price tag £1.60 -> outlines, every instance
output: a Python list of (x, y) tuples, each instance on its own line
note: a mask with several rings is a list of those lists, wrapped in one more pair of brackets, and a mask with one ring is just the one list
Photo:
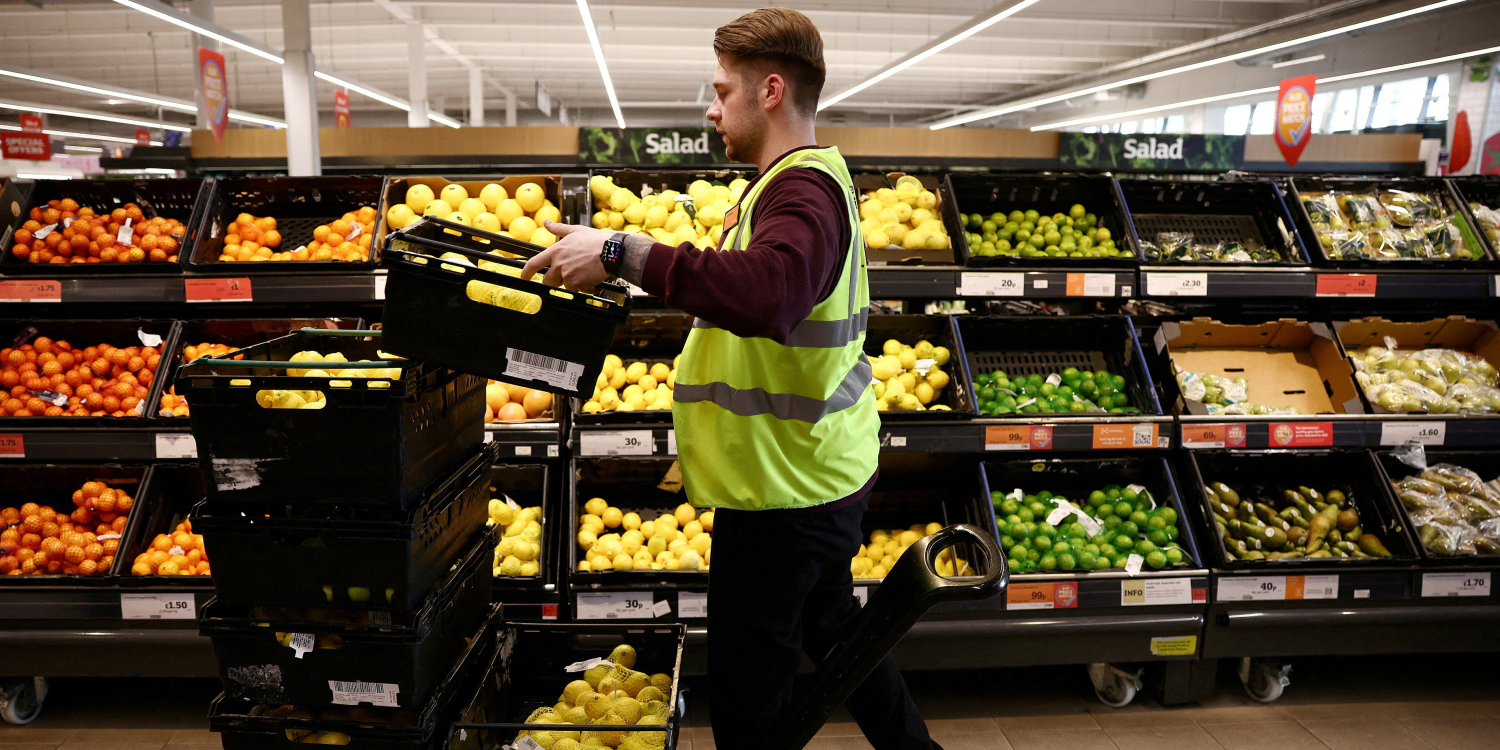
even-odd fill
[(127, 620), (137, 620), (170, 619), (187, 620), (196, 619), (195, 594), (189, 593), (128, 594), (121, 594), (121, 618)]

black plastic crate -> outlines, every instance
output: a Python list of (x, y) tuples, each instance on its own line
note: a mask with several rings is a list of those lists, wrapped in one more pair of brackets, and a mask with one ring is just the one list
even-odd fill
[[(632, 312), (623, 324), (616, 329), (610, 353), (620, 357), (624, 364), (639, 361), (652, 365), (659, 363), (672, 367), (676, 357), (680, 355), (693, 325), (693, 317), (682, 313), (668, 312)], [(589, 393), (573, 402), (575, 424), (583, 425), (604, 424), (672, 424), (671, 409), (661, 410), (612, 411), (595, 413), (584, 413), (582, 409), (597, 383), (590, 383), (588, 387)]]
[[(1174, 540), (1183, 550), (1185, 560), (1162, 570), (1203, 568), (1203, 558), (1185, 505), (1179, 493), (1173, 471), (1166, 458), (1159, 456), (1139, 457), (1034, 459), (984, 462), (981, 467), (982, 501), (991, 504), (1000, 534), (1005, 537), (1012, 520), (994, 505), (993, 492), (1008, 497), (1018, 488), (1023, 495), (1034, 495), (1044, 490), (1066, 499), (1075, 506), (1086, 507), (1091, 493), (1113, 483), (1125, 487), (1137, 485), (1149, 491), (1156, 507), (1167, 506), (1176, 509), (1178, 535)], [(1122, 568), (1084, 569), (1080, 567), (1065, 573), (1070, 575), (1099, 576), (1123, 574)], [(1038, 573), (1051, 573), (1064, 571), (1034, 571)]]
[[(868, 554), (873, 534), (878, 530), (886, 530), (894, 540), (917, 523), (926, 526), (936, 523), (943, 528), (956, 524), (971, 524), (998, 538), (995, 515), (987, 494), (976, 491), (973, 457), (951, 454), (918, 453), (881, 453), (879, 464), (879, 474), (869, 496), (867, 508), (861, 519), (861, 542)], [(972, 544), (962, 543), (952, 548), (959, 558), (971, 564), (967, 576), (983, 575), (983, 553)], [(882, 579), (855, 574), (855, 586), (877, 586)], [(929, 535), (924, 527), (918, 538)]]
[[(429, 594), (419, 609), (402, 618), (381, 617), (372, 612), (289, 609), (226, 604), (211, 599), (200, 615), (200, 633), (211, 639), (227, 697), (260, 703), (322, 706), (334, 703), (330, 680), (395, 686), (397, 708), (420, 709), (438, 688), (446, 669), (465, 648), (465, 634), (472, 634), (492, 608), (487, 561), (492, 541), (488, 536), (475, 543), (459, 567), (440, 588)], [(310, 643), (280, 640), (285, 636), (309, 636)], [(299, 653), (294, 646), (305, 646), (311, 650)]]
[(1446, 180), (1452, 189), (1474, 232), (1487, 247), (1492, 258), (1500, 259), (1500, 238), (1492, 237), (1487, 233), (1472, 204), (1476, 203), (1490, 210), (1500, 211), (1500, 176), (1493, 175), (1485, 176), (1474, 175), (1470, 176), (1452, 177)]
[(366, 271), (377, 265), (380, 246), (372, 242), (369, 261), (338, 261), (220, 262), (227, 228), (242, 213), (275, 218), (282, 241), (276, 251), (288, 251), (312, 243), (315, 229), (339, 219), (346, 213), (368, 206), (376, 211), (374, 235), (380, 235), (385, 224), (380, 208), (386, 178), (379, 176), (305, 176), (301, 177), (235, 177), (215, 179), (208, 185), (198, 225), (194, 231), (197, 240), (186, 266), (196, 273), (236, 275), (275, 272), (325, 272), (346, 273)]
[[(1449, 181), (1435, 177), (1370, 178), (1366, 177), (1294, 177), (1287, 178), (1289, 207), (1309, 253), (1318, 263), (1337, 268), (1388, 268), (1404, 266), (1461, 270), (1489, 269), (1495, 267), (1495, 257), (1485, 243), (1479, 239), (1472, 224), (1472, 218)], [(1458, 228), (1466, 247), (1478, 249), (1481, 257), (1474, 259), (1433, 258), (1337, 259), (1330, 257), (1327, 247), (1323, 245), (1304, 200), (1304, 196), (1310, 194), (1350, 192), (1378, 196), (1380, 192), (1391, 188), (1435, 196), (1440, 202), (1451, 223)]]
[[(894, 339), (905, 345), (913, 346), (920, 340), (927, 340), (936, 347), (945, 347), (949, 352), (949, 360), (939, 368), (949, 376), (949, 383), (924, 411), (908, 411), (888, 410), (880, 413), (882, 421), (966, 420), (977, 415), (977, 406), (974, 401), (966, 351), (957, 330), (956, 315), (895, 315), (869, 314), (864, 349), (867, 356), (881, 356), (884, 341)], [(933, 405), (949, 406), (950, 411), (932, 410)]]
[(195, 465), (160, 463), (153, 466), (149, 486), (149, 496), (140, 511), (133, 514), (119, 541), (117, 576), (120, 586), (208, 586), (212, 583), (208, 575), (184, 575), (134, 574), (133, 569), (136, 558), (148, 549), (158, 534), (171, 535), (179, 523), (188, 520), (193, 506), (202, 500), (204, 494), (202, 474)]
[[(1427, 548), (1421, 540), (1422, 529), (1412, 522), (1411, 514), (1400, 499), (1395, 483), (1408, 477), (1419, 476), (1424, 472), (1398, 459), (1396, 449), (1373, 452), (1375, 463), (1379, 466), (1384, 487), (1388, 492), (1388, 502), (1395, 508), (1399, 522), (1409, 529), (1416, 548), (1424, 563), (1437, 566), (1494, 567), (1500, 566), (1500, 554), (1460, 554), (1444, 555)], [(1486, 484), (1500, 476), (1500, 452), (1489, 450), (1438, 450), (1425, 450), (1423, 454), (1428, 467), (1443, 464), (1450, 464), (1474, 471)], [(1479, 519), (1474, 519), (1473, 525), (1478, 525)]]
[[(622, 731), (657, 731), (663, 733), (660, 743), (652, 739), (652, 747), (676, 748), (682, 720), (679, 700), (682, 653), (685, 640), (685, 625), (656, 625), (513, 623), (500, 632), (494, 664), (459, 715), (459, 721), (449, 730), (447, 750), (493, 750), (514, 742), (519, 731), (551, 729), (573, 732), (584, 728), (579, 725), (524, 724), (525, 720), (537, 709), (554, 706), (567, 683), (582, 678), (583, 673), (566, 671), (569, 665), (608, 656), (616, 645), (629, 643), (636, 651), (635, 671), (668, 674), (674, 679), (664, 702), (671, 713), (659, 728), (647, 726), (619, 726)], [(597, 731), (607, 725), (591, 725), (585, 731)]]
[[(393, 361), (383, 367), (401, 367), (401, 379), (373, 378), (334, 379), (288, 376), (284, 364), (297, 352), (341, 353), (352, 363), (361, 360), (382, 361), (380, 331), (307, 329), (235, 352), (244, 361), (202, 360), (179, 367), (175, 383), (178, 394), (189, 397), (191, 423), (212, 502), (261, 502), (407, 508), (433, 484), (448, 476), (483, 441), (484, 379), (421, 361)], [(261, 408), (256, 392), (270, 389), (322, 391), (328, 406), (318, 410)], [(296, 369), (320, 369), (317, 362)]]
[[(955, 318), (966, 355), (968, 375), (974, 376), (1002, 369), (1010, 376), (1059, 372), (1068, 367), (1094, 371), (1102, 369), (1125, 378), (1125, 392), (1130, 396), (1130, 406), (1147, 415), (1161, 415), (1162, 411), (1131, 318), (1109, 316), (1027, 317), (964, 316)], [(1083, 413), (1051, 414), (1055, 417), (1080, 416), (1092, 418), (1098, 414)], [(1013, 412), (1000, 417), (1029, 417), (1034, 415)], [(969, 383), (970, 393), (980, 394), (971, 377)]]
[[(555, 601), (557, 597), (556, 552), (555, 548), (558, 520), (555, 516), (561, 510), (553, 499), (552, 468), (545, 464), (498, 464), (489, 467), (484, 478), (490, 502), (504, 502), (508, 497), (519, 508), (540, 507), (542, 515), (538, 521), (541, 527), (541, 547), (537, 556), (538, 574), (533, 576), (508, 575), (499, 572), (501, 559), (493, 557), (495, 600), (505, 603), (530, 603)], [(497, 546), (502, 537), (496, 534)]]
[[(667, 190), (673, 190), (685, 196), (688, 188), (694, 181), (701, 180), (713, 184), (728, 186), (736, 179), (752, 181), (758, 176), (754, 169), (673, 169), (651, 170), (594, 168), (589, 171), (590, 184), (596, 175), (610, 178), (615, 186), (631, 190), (637, 196), (644, 197), (642, 190), (649, 190), (649, 195)], [(586, 184), (580, 212), (574, 223), (591, 227), (592, 217), (597, 210), (592, 192)]]
[[(586, 399), (598, 378), (616, 326), (628, 317), (629, 294), (621, 284), (606, 282), (593, 294), (567, 291), (536, 282), (478, 268), (469, 263), (435, 262), (436, 257), (452, 251), (472, 260), (493, 262), (521, 269), (525, 261), (489, 254), (494, 249), (529, 257), (540, 250), (537, 246), (431, 217), (425, 217), (386, 237), (382, 264), (389, 270), (383, 323), (388, 351), (494, 379)], [(536, 308), (530, 313), (477, 301), (468, 296), (469, 284), (486, 283), (527, 298)]]
[[(619, 458), (574, 458), (572, 474), (576, 479), (569, 488), (565, 529), (567, 557), (563, 561), (575, 593), (600, 587), (611, 590), (641, 588), (706, 590), (709, 575), (707, 570), (610, 570), (591, 572), (578, 571), (578, 564), (587, 550), (579, 548), (580, 521), (588, 499), (599, 497), (625, 513), (636, 512), (645, 521), (652, 521), (660, 515), (669, 514), (688, 500), (684, 492), (672, 492), (659, 488), (673, 468), (675, 459)], [(616, 529), (606, 529), (606, 533), (623, 532), (623, 526)]]
[[(1280, 188), (1274, 181), (1196, 181), (1180, 182), (1123, 178), (1119, 183), (1138, 240), (1142, 243), (1145, 264), (1193, 264), (1275, 266), (1306, 266), (1309, 261)], [(1199, 242), (1252, 241), (1279, 254), (1282, 260), (1260, 262), (1246, 261), (1152, 260), (1144, 247), (1146, 243), (1160, 244), (1157, 239), (1159, 233), (1189, 233)]]
[[(152, 469), (143, 466), (97, 465), (55, 465), (21, 464), (0, 466), (0, 485), (6, 489), (0, 507), (21, 509), (27, 503), (34, 503), (71, 516), (78, 508), (71, 498), (86, 482), (103, 481), (108, 487), (123, 489), (131, 496), (133, 504), (129, 511), (115, 515), (127, 519), (121, 530), (111, 532), (121, 536), (129, 527), (131, 518), (147, 512), (147, 503), (152, 494)], [(124, 558), (114, 547), (121, 547), (120, 536), (99, 533), (99, 543), (105, 548), (104, 554), (115, 558), (107, 565), (99, 565), (98, 571), (91, 575), (73, 574), (7, 575), (0, 571), (0, 587), (53, 586), (63, 583), (69, 586), (105, 586), (110, 584)], [(22, 543), (18, 537), (15, 548), (0, 544), (0, 560), (8, 568), (13, 560), (18, 567), (22, 562), (15, 553)], [(97, 512), (87, 525), (87, 530), (97, 532), (104, 521)], [(0, 530), (8, 526), (0, 519)]]
[[(982, 174), (952, 173), (944, 178), (952, 200), (945, 202), (944, 219), (952, 237), (960, 264), (972, 267), (1022, 266), (1041, 267), (1077, 266), (1136, 268), (1141, 258), (1139, 244), (1117, 181), (1105, 175), (1049, 174)], [(1067, 214), (1073, 204), (1081, 204), (1098, 218), (1098, 227), (1107, 228), (1123, 256), (1098, 258), (975, 256), (969, 247), (962, 216), (977, 213), (987, 217), (997, 211), (1036, 210), (1049, 216), (1059, 213)]]
[[(209, 181), (201, 178), (124, 180), (110, 179), (82, 180), (39, 180), (31, 187), (19, 216), (0, 226), (1, 270), (6, 274), (66, 276), (124, 273), (180, 274), (183, 262), (193, 250), (201, 208), (207, 196)], [(103, 216), (128, 203), (138, 204), (145, 218), (165, 217), (179, 220), (184, 226), (182, 236), (173, 236), (177, 243), (178, 262), (32, 264), (16, 258), (11, 251), (13, 234), (30, 219), (30, 208), (45, 207), (49, 201), (69, 198)]]
[(895, 188), (900, 177), (909, 176), (918, 180), (925, 190), (933, 192), (938, 197), (933, 217), (941, 220), (950, 239), (950, 247), (940, 250), (907, 250), (896, 245), (864, 250), (869, 265), (947, 265), (956, 263), (957, 244), (959, 240), (953, 235), (962, 233), (962, 222), (952, 223), (957, 213), (948, 209), (953, 202), (947, 181), (939, 174), (910, 174), (899, 172), (864, 172), (856, 171), (851, 174), (857, 198), (882, 188)]
[[(219, 601), (236, 606), (333, 607), (408, 612), (419, 607), (435, 583), (484, 536), (489, 486), (483, 481), (496, 451), (487, 445), (429, 494), (429, 499), (406, 512), (278, 504), (221, 506), (210, 499), (193, 508), (193, 529), (204, 535), (213, 563), (212, 570)], [(367, 601), (355, 601), (348, 592), (351, 587), (366, 589)]]
[(446, 668), (439, 692), (428, 699), (419, 710), (344, 705), (307, 707), (316, 718), (281, 718), (263, 715), (263, 710), (277, 707), (246, 700), (234, 700), (221, 694), (212, 703), (209, 713), (209, 729), (218, 733), (225, 750), (267, 750), (309, 744), (290, 739), (308, 732), (340, 732), (349, 738), (348, 745), (369, 750), (429, 750), (443, 746), (446, 733), (494, 660), (496, 643), (494, 620), (487, 618), (473, 634), (462, 654)]
[[(1212, 567), (1232, 571), (1261, 570), (1268, 571), (1330, 567), (1353, 570), (1409, 566), (1418, 557), (1410, 533), (1390, 501), (1379, 470), (1368, 451), (1344, 452), (1252, 452), (1186, 451), (1184, 462), (1183, 492), (1195, 499), (1191, 502), (1203, 539), (1203, 548)], [(1309, 558), (1242, 560), (1229, 554), (1216, 524), (1211, 500), (1204, 489), (1209, 482), (1222, 482), (1237, 492), (1242, 502), (1257, 496), (1259, 487), (1268, 492), (1307, 486), (1321, 492), (1337, 488), (1346, 494), (1358, 512), (1361, 530), (1376, 534), (1392, 557)]]
[[(67, 427), (145, 428), (149, 422), (140, 416), (154, 414), (171, 372), (166, 365), (167, 355), (176, 345), (177, 324), (167, 320), (117, 319), (112, 320), (16, 320), (0, 321), (0, 341), (8, 346), (35, 345), (37, 338), (46, 337), (55, 342), (66, 341), (77, 356), (90, 347), (106, 343), (119, 348), (141, 347), (143, 357), (147, 347), (142, 337), (155, 342), (152, 336), (162, 339), (154, 347), (162, 359), (149, 383), (146, 397), (141, 401), (137, 416), (85, 416), (0, 416), (0, 430), (46, 426)], [(49, 398), (48, 393), (35, 393), (40, 397)]]

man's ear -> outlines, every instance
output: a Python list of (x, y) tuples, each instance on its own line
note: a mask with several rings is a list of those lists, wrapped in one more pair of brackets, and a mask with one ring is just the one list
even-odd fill
[(766, 76), (761, 85), (761, 102), (763, 109), (769, 112), (784, 101), (788, 92), (786, 80), (779, 73), (771, 73)]

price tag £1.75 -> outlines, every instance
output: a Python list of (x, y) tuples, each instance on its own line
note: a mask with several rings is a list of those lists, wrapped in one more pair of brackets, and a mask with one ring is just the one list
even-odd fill
[(121, 594), (121, 618), (127, 620), (146, 620), (163, 619), (188, 620), (196, 619), (195, 595), (191, 593), (171, 593), (131, 594)]

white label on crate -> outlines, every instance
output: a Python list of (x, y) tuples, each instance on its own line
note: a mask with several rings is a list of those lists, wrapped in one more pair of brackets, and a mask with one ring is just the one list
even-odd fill
[(541, 746), (529, 736), (520, 738), (515, 745), (516, 750), (543, 750)]
[(294, 650), (296, 659), (302, 659), (304, 655), (315, 648), (315, 635), (308, 633), (293, 633), (288, 644)]
[(675, 428), (667, 431), (667, 455), (675, 456), (677, 453), (677, 444), (675, 434)]
[(515, 456), (532, 456), (532, 446), (515, 446)]
[(1116, 279), (1114, 273), (1084, 273), (1084, 287), (1083, 296), (1090, 297), (1112, 297), (1116, 295), (1115, 283)]
[(1121, 606), (1147, 606), (1185, 604), (1192, 604), (1192, 593), (1191, 580), (1187, 578), (1146, 578), (1121, 581)]
[(1025, 278), (1023, 273), (971, 272), (962, 272), (957, 290), (958, 296), (973, 297), (1024, 296)]
[(1286, 580), (1284, 576), (1270, 576), (1266, 577), (1225, 577), (1218, 580), (1216, 601), (1282, 600), (1286, 598)]
[(655, 601), (652, 607), (652, 612), (655, 617), (664, 617), (671, 614), (671, 606), (669, 602), (665, 600)]
[(1415, 443), (1440, 446), (1444, 444), (1446, 435), (1446, 422), (1381, 422), (1381, 445), (1404, 445), (1408, 443)]
[[(1322, 575), (1314, 576), (1303, 576), (1302, 588), (1300, 598), (1305, 600), (1318, 599), (1338, 599), (1339, 575)], [(1289, 586), (1288, 599), (1298, 599), (1295, 586), (1290, 585), (1292, 581), (1289, 579)]]
[(156, 619), (189, 620), (196, 619), (195, 604), (195, 595), (191, 593), (158, 593), (156, 594), (120, 594), (121, 618), (128, 620), (149, 620)]
[(582, 620), (619, 619), (644, 619), (656, 617), (653, 610), (654, 598), (651, 592), (580, 592), (577, 596), (577, 617)]
[(586, 671), (601, 664), (610, 663), (607, 658), (601, 657), (573, 663), (564, 668), (565, 672), (573, 673)]
[(388, 276), (383, 274), (374, 276), (374, 299), (378, 301), (382, 301), (386, 299), (386, 288)]
[(1039, 278), (1033, 282), (1034, 288), (1038, 290), (1047, 289), (1049, 284), (1048, 280)]
[(162, 459), (197, 458), (196, 442), (193, 435), (180, 433), (156, 433), (155, 437), (156, 457)]
[(128, 219), (118, 232), (116, 240), (119, 245), (128, 246), (132, 245), (133, 234), (133, 230), (131, 226), (133, 219)]
[(144, 332), (142, 328), (138, 328), (138, 337), (144, 347), (159, 347), (163, 340), (161, 336)]
[(513, 348), (507, 348), (507, 364), (503, 375), (532, 380), (539, 380), (560, 389), (574, 390), (584, 370), (583, 365)]
[(376, 706), (398, 707), (399, 684), (328, 680), (328, 684), (332, 692), (332, 703), (336, 705), (356, 705), (367, 703)]
[(1370, 598), (1370, 590), (1366, 589), (1356, 589), (1353, 593), (1353, 598), (1358, 599), (1366, 599)]
[(868, 601), (868, 587), (860, 586), (853, 588), (853, 592), (861, 607), (865, 606)]
[(1453, 597), (1490, 596), (1491, 572), (1470, 572), (1468, 573), (1423, 573), (1422, 597)]
[(679, 616), (683, 618), (706, 618), (708, 610), (707, 594), (700, 592), (688, 592), (684, 591), (678, 593)]
[(1052, 385), (1055, 387), (1062, 385), (1062, 379), (1060, 374), (1056, 373), (1052, 373), (1046, 377), (1045, 383)]
[(649, 456), (654, 453), (654, 442), (651, 430), (629, 430), (627, 431), (579, 431), (580, 439), (580, 454), (584, 456), (599, 456), (632, 455)]
[(1206, 296), (1208, 292), (1207, 283), (1209, 274), (1203, 273), (1173, 273), (1147, 272), (1146, 277), (1146, 291), (1149, 296)]

